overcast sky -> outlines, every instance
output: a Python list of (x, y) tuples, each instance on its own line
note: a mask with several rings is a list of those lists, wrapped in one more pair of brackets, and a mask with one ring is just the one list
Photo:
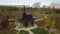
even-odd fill
[(60, 3), (60, 0), (0, 0), (0, 5), (31, 5), (36, 2), (41, 2), (41, 5), (48, 5), (53, 2), (54, 3)]

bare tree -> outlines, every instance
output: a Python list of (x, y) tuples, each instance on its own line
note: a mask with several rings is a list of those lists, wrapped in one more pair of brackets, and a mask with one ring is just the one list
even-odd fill
[(37, 2), (32, 5), (34, 8), (40, 8), (40, 2)]

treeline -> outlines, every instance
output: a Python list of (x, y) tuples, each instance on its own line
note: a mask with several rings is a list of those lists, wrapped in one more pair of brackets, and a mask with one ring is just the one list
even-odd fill
[(56, 13), (60, 13), (60, 9), (55, 9), (54, 13), (55, 12)]
[[(8, 15), (12, 15), (16, 16), (19, 15), (19, 17), (22, 13), (24, 8), (22, 7), (18, 7), (14, 6), (16, 7), (12, 6), (0, 6), (0, 16), (1, 16), (5, 15), (3, 16)], [(50, 8), (35, 8), (30, 7), (26, 8), (27, 13), (28, 11), (32, 12), (30, 11), (35, 12), (41, 12), (49, 14), (54, 13), (60, 13), (60, 9)]]

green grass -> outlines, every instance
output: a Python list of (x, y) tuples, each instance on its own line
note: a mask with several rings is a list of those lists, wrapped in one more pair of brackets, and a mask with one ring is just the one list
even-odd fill
[(37, 13), (36, 16), (41, 17), (43, 17), (47, 14), (41, 13)]
[(42, 21), (36, 21), (35, 24), (39, 26), (39, 27), (44, 26), (45, 22), (45, 20), (40, 20)]
[(35, 28), (37, 29), (30, 30), (35, 34), (48, 34), (48, 31), (45, 30), (40, 28)]
[(28, 31), (24, 31), (22, 30), (18, 33), (21, 34), (29, 34), (29, 32)]

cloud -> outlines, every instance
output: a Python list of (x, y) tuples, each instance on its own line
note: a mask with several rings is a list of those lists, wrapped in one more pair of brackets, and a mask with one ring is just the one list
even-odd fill
[(60, 0), (0, 0), (0, 5), (22, 5), (26, 4), (27, 5), (31, 5), (36, 2), (41, 2), (42, 6), (44, 3), (46, 5), (51, 3), (52, 2), (56, 3), (60, 3)]

